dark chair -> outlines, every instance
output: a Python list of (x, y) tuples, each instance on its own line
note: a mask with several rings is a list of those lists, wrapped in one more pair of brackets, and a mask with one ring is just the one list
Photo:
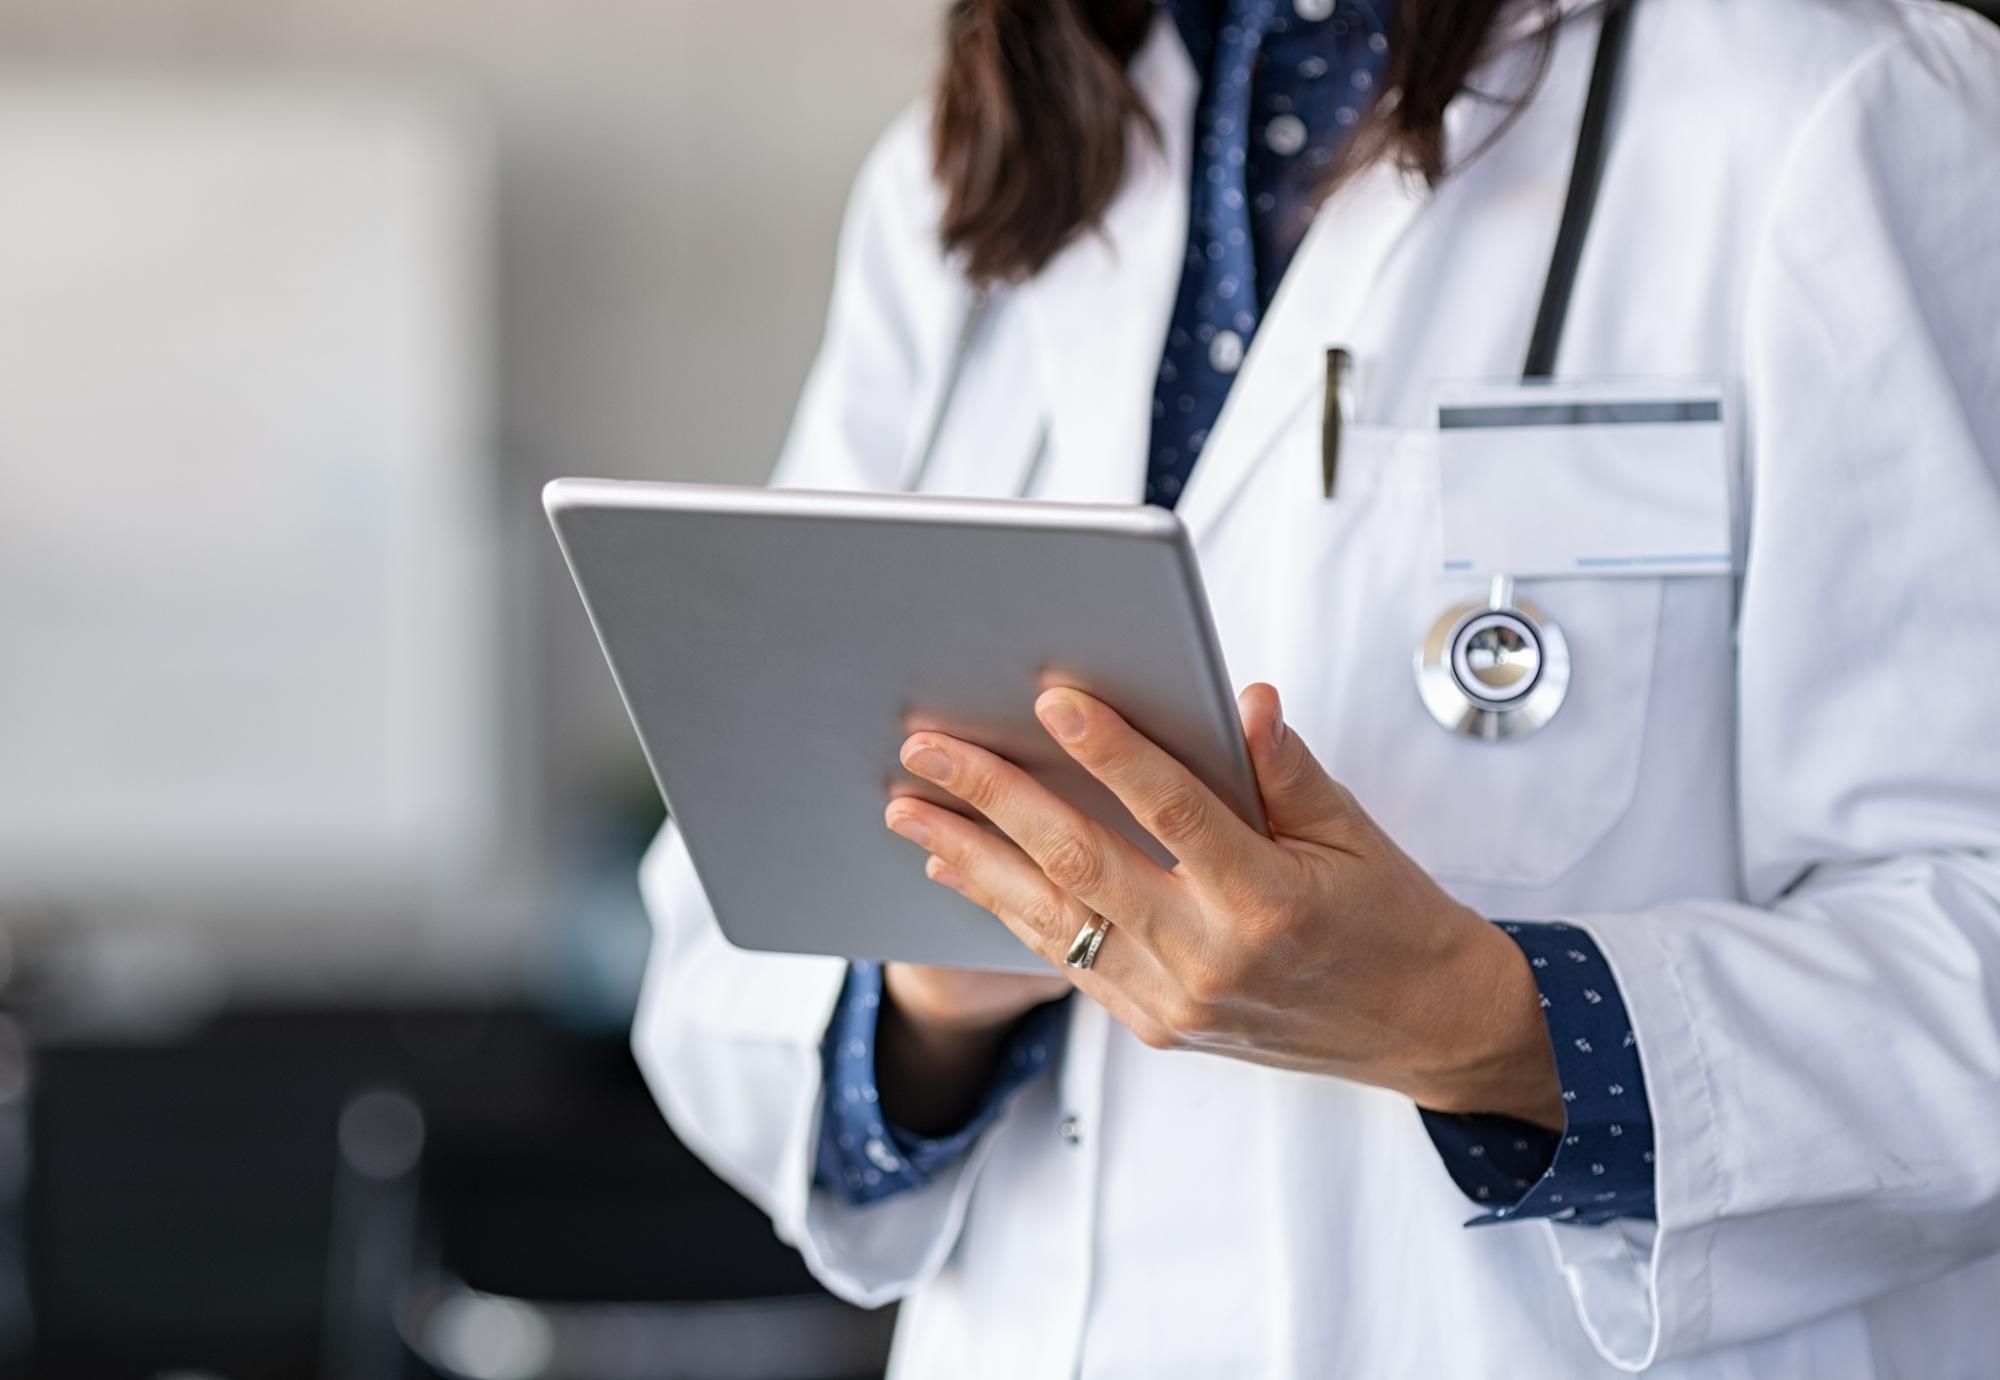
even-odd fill
[[(328, 1380), (399, 1380), (412, 1357), (434, 1374), (467, 1380), (850, 1380), (882, 1374), (893, 1314), (858, 1312), (819, 1292), (677, 1301), (532, 1299), (476, 1288), (441, 1263), (450, 1250), (451, 1215), (427, 1211), (421, 1192), (427, 1136), (423, 1112), (406, 1088), (375, 1088), (356, 1093), (341, 1112), (330, 1249), (324, 1374)], [(476, 1176), (491, 1192), (490, 1202), (460, 1202), (458, 1213), (507, 1214), (506, 1181), (487, 1172)], [(693, 1235), (650, 1242), (650, 1250), (699, 1256), (716, 1244)]]

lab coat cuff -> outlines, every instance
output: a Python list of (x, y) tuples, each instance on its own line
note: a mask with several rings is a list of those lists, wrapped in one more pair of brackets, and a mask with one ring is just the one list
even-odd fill
[(921, 1187), (966, 1154), (997, 1117), (1007, 1100), (1026, 1082), (1045, 1074), (1059, 1053), (1067, 1026), (1067, 998), (1032, 1009), (1013, 1029), (972, 1112), (951, 1132), (930, 1137), (898, 1127), (881, 1108), (876, 1069), (877, 1035), (884, 988), (881, 964), (859, 961), (851, 966), (826, 1034), (823, 1115), (817, 1158), (816, 1183), (858, 1206)]
[(1586, 1231), (1550, 1224), (1542, 1226), (1584, 1331), (1602, 1358), (1623, 1371), (1642, 1371), (1662, 1356), (1696, 1352), (1708, 1344), (1714, 1292), (1707, 1251), (1720, 1210), (1723, 1174), (1717, 1124), (1695, 1008), (1656, 931), (1659, 915), (1634, 914), (1570, 918), (1595, 941), (1624, 1000), (1642, 1062), (1654, 1141), (1655, 1222), (1621, 1219), (1600, 1230)]
[[(812, 1185), (802, 1209), (803, 1230), (796, 1243), (812, 1273), (833, 1293), (856, 1306), (872, 1308), (905, 1298), (934, 1277), (943, 1267), (957, 1243), (980, 1172), (1016, 1111), (1017, 1102), (1002, 1109), (994, 1126), (976, 1139), (964, 1156), (939, 1169), (922, 1185), (860, 1205), (825, 1187)], [(818, 1126), (819, 1110), (815, 1106), (812, 1125)]]

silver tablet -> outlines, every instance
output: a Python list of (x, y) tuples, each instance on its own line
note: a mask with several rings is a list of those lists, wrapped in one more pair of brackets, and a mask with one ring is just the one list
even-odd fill
[(936, 728), (995, 750), (1165, 862), (1168, 857), (1103, 788), (1070, 762), (1031, 713), (1041, 689), (1069, 684), (1101, 698), (1193, 769), (1225, 802), (1261, 829), (1263, 821), (1231, 692), (1186, 531), (1170, 513), (1153, 508), (558, 479), (545, 489), (545, 505), (639, 738), (726, 937), (745, 948), (1029, 971), (1042, 966), (997, 919), (925, 878), (922, 853), (884, 828), (883, 809), (893, 792), (957, 803), (901, 770), (897, 749), (913, 729)]

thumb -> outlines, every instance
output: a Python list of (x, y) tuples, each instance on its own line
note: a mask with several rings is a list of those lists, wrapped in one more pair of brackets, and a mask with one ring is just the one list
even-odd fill
[(1272, 834), (1340, 847), (1351, 839), (1361, 812), (1352, 795), (1328, 774), (1299, 735), (1284, 724), (1280, 699), (1274, 687), (1261, 683), (1249, 686), (1239, 695), (1239, 710), (1252, 766)]

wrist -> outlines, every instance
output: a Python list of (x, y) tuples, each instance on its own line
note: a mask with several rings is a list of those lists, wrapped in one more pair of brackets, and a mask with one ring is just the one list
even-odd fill
[(1025, 997), (1011, 990), (1008, 977), (895, 963), (883, 966), (883, 1007), (885, 1017), (893, 1014), (922, 1042), (942, 1048), (957, 1044), (973, 1044), (1004, 1032), (1043, 997), (1032, 993)]
[(1016, 1018), (969, 1017), (957, 1014), (933, 1014), (900, 999), (886, 987), (878, 1027), (878, 1041), (894, 1045), (915, 1060), (943, 1068), (978, 1062), (997, 1048)]
[(951, 1133), (969, 1114), (1015, 1019), (978, 1019), (949, 1015), (933, 1017), (907, 1008), (886, 982), (876, 1035), (877, 1082), (884, 1113), (894, 1123), (917, 1135), (936, 1136)]
[(1428, 1053), (1407, 1091), (1422, 1107), (1446, 1113), (1503, 1115), (1558, 1131), (1566, 1124), (1561, 1086), (1532, 970), (1522, 949), (1497, 927), (1467, 911), (1473, 922), (1449, 959), (1434, 969), (1431, 1008), (1436, 1014), (1434, 1039), (1426, 1042)]

